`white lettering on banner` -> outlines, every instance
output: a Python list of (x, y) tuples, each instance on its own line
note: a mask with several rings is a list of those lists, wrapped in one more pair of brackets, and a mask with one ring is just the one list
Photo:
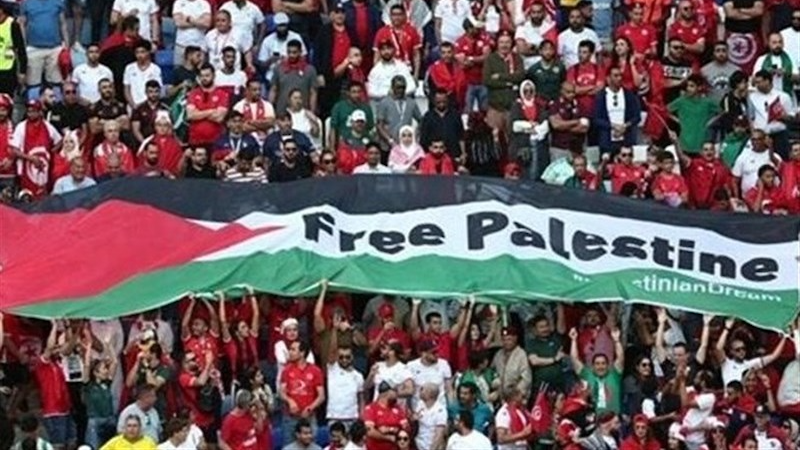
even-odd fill
[[(330, 206), (321, 206), (283, 215), (252, 213), (235, 222), (248, 227), (283, 226), (281, 230), (251, 239), (198, 259), (207, 261), (259, 252), (273, 252), (294, 248), (300, 248), (333, 258), (367, 255), (390, 261), (400, 261), (415, 257), (433, 255), (475, 260), (485, 260), (504, 255), (523, 260), (545, 259), (559, 262), (582, 274), (588, 275), (630, 269), (668, 270), (690, 276), (708, 283), (722, 283), (756, 289), (798, 289), (797, 267), (798, 245), (796, 241), (772, 244), (753, 244), (729, 238), (713, 231), (561, 209), (542, 209), (527, 205), (508, 205), (494, 201), (488, 201), (415, 210), (405, 212), (362, 215), (344, 213)], [(644, 279), (638, 286), (648, 291), (658, 290), (660, 281)], [(215, 229), (224, 224), (200, 222)]]

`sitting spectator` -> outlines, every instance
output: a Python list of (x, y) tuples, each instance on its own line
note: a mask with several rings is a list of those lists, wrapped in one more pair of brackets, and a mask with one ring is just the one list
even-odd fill
[(353, 169), (353, 174), (391, 174), (393, 171), (381, 163), (381, 152), (380, 147), (376, 142), (372, 142), (366, 145), (365, 162)]
[(240, 153), (259, 154), (259, 145), (255, 137), (248, 133), (245, 133), (244, 128), (245, 123), (243, 114), (235, 110), (231, 110), (228, 114), (226, 122), (226, 131), (216, 142), (213, 150), (212, 157), (213, 161), (220, 167), (225, 170), (233, 166), (237, 158)]
[(184, 153), (181, 142), (176, 137), (174, 133), (172, 121), (167, 111), (160, 110), (155, 116), (154, 121), (155, 133), (151, 135), (142, 142), (137, 155), (140, 163), (144, 153), (143, 151), (149, 143), (155, 144), (159, 150), (159, 166), (164, 170), (174, 175), (180, 174), (179, 166)]
[(419, 142), (423, 149), (430, 149), (435, 141), (444, 143), (446, 152), (449, 158), (463, 164), (466, 158), (464, 135), (464, 125), (458, 111), (453, 108), (445, 91), (437, 91), (434, 95), (433, 108), (426, 111), (419, 128)]
[(415, 131), (413, 127), (408, 125), (400, 128), (398, 143), (390, 150), (388, 166), (395, 173), (413, 173), (416, 169), (417, 164), (425, 155), (424, 151), (420, 145), (416, 142)]
[(158, 445), (157, 450), (199, 450), (195, 445), (194, 447), (190, 441), (189, 443), (190, 424), (188, 420), (176, 417), (169, 420), (164, 427), (164, 435), (166, 439)]
[(684, 178), (682, 175), (675, 173), (675, 156), (671, 153), (667, 151), (661, 151), (657, 156), (657, 160), (659, 171), (653, 181), (652, 188), (653, 198), (657, 201), (665, 203), (670, 206), (675, 207), (681, 207), (687, 205), (689, 192)]
[(293, 120), (294, 114), (289, 110), (278, 114), (276, 122), (277, 129), (269, 134), (264, 142), (263, 151), (263, 155), (266, 160), (273, 164), (281, 157), (281, 147), (286, 140), (292, 140), (296, 143), (301, 154), (307, 156), (313, 160), (315, 151), (314, 145), (304, 133), (294, 128), (294, 122)]
[(258, 435), (262, 433), (265, 426), (264, 419), (264, 415), (259, 414), (258, 405), (250, 392), (246, 390), (241, 390), (236, 393), (235, 406), (233, 410), (224, 417), (220, 431), (220, 437), (219, 444), (221, 448), (240, 450), (254, 450), (262, 447), (258, 447)]
[(328, 144), (329, 148), (336, 149), (341, 137), (346, 134), (347, 129), (351, 126), (351, 117), (356, 110), (361, 111), (366, 119), (366, 125), (368, 130), (374, 128), (374, 121), (372, 109), (366, 100), (364, 83), (355, 81), (350, 84), (345, 95), (333, 107), (330, 116), (330, 139)]
[(758, 180), (756, 186), (752, 188), (744, 194), (744, 199), (751, 211), (757, 213), (777, 215), (785, 215), (789, 213), (791, 208), (791, 203), (783, 190), (778, 186), (777, 171), (772, 165), (763, 165), (758, 172)]
[(100, 447), (100, 450), (155, 450), (157, 441), (148, 436), (143, 434), (142, 429), (142, 423), (141, 418), (137, 415), (132, 414), (124, 417), (124, 429), (120, 435), (116, 436)]
[(240, 150), (235, 159), (235, 165), (224, 172), (223, 179), (226, 181), (241, 183), (267, 183), (268, 179), (264, 169), (255, 164), (255, 160), (257, 157), (257, 152), (250, 150)]
[(161, 434), (161, 424), (160, 417), (155, 407), (157, 399), (156, 392), (156, 388), (152, 385), (144, 385), (136, 389), (136, 400), (121, 411), (116, 427), (118, 433), (126, 433), (129, 427), (128, 418), (135, 417), (139, 419), (136, 429), (138, 435), (144, 436), (155, 442)]
[(292, 140), (284, 140), (283, 142), (280, 161), (270, 166), (269, 180), (272, 182), (285, 182), (298, 180), (311, 177), (312, 173), (311, 162), (306, 155), (300, 153), (298, 144)]
[(247, 81), (244, 98), (235, 104), (232, 109), (237, 112), (241, 113), (243, 118), (243, 131), (250, 134), (256, 139), (259, 144), (263, 144), (270, 130), (273, 128), (275, 120), (275, 112), (271, 103), (261, 98), (262, 89), (262, 85), (260, 81), (256, 79), (251, 79)]
[(143, 153), (143, 157), (139, 166), (132, 174), (133, 176), (154, 177), (160, 177), (174, 179), (175, 177), (172, 173), (164, 169), (161, 165), (160, 149), (157, 143), (152, 141), (147, 143)]
[(581, 155), (576, 155), (570, 158), (573, 171), (573, 175), (567, 179), (563, 186), (567, 187), (588, 190), (597, 190), (602, 188), (600, 181), (598, 176), (588, 168), (588, 162), (585, 156)]
[(317, 153), (322, 147), (322, 121), (310, 110), (305, 107), (304, 94), (300, 89), (293, 89), (289, 94), (286, 112), (291, 115), (291, 124), (293, 130), (302, 134), (310, 144), (305, 144), (301, 149), (303, 155), (312, 157), (315, 160), (318, 155)]
[(56, 180), (53, 189), (52, 194), (62, 195), (74, 191), (93, 186), (97, 183), (91, 178), (86, 176), (87, 164), (84, 159), (79, 157), (71, 160), (70, 167), (70, 175), (65, 175)]
[(611, 179), (611, 192), (615, 194), (621, 194), (626, 185), (630, 186), (632, 183), (634, 191), (641, 193), (644, 188), (646, 168), (642, 165), (634, 163), (633, 158), (633, 149), (628, 147), (623, 147), (614, 160), (615, 162), (609, 165), (611, 158), (609, 154), (604, 154), (598, 169), (598, 175), (601, 177), (607, 177)]
[(120, 141), (120, 125), (114, 120), (104, 121), (103, 128), (104, 141), (95, 148), (93, 153), (94, 159), (94, 166), (93, 171), (95, 176), (99, 177), (103, 175), (108, 171), (109, 157), (114, 154), (120, 159), (122, 170), (127, 173), (133, 173), (135, 166), (134, 156), (126, 144)]
[(214, 179), (217, 177), (217, 170), (209, 163), (208, 153), (207, 149), (203, 147), (197, 147), (193, 149), (190, 148), (185, 151), (179, 165), (179, 172), (186, 178), (191, 178)]
[(337, 166), (340, 172), (344, 174), (352, 174), (355, 168), (366, 162), (366, 147), (368, 143), (375, 141), (375, 136), (371, 129), (368, 128), (368, 117), (360, 110), (355, 110), (350, 119), (351, 126), (341, 137), (336, 149), (337, 153)]

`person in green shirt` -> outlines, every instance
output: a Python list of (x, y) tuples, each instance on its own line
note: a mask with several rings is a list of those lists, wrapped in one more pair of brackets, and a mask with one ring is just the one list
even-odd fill
[(555, 101), (559, 99), (562, 84), (566, 79), (566, 68), (559, 58), (556, 57), (556, 48), (555, 43), (549, 40), (544, 40), (540, 45), (539, 52), (542, 59), (529, 68), (526, 73), (525, 78), (534, 82), (539, 96), (548, 101)]
[(749, 124), (746, 117), (740, 116), (734, 120), (732, 132), (726, 135), (721, 145), (720, 154), (720, 158), (729, 169), (732, 169), (736, 160), (750, 137), (748, 129)]
[(366, 116), (367, 129), (372, 130), (375, 126), (372, 108), (366, 100), (366, 96), (364, 84), (357, 82), (352, 82), (348, 88), (346, 97), (336, 103), (331, 111), (330, 118), (330, 127), (331, 131), (330, 135), (329, 148), (335, 149), (340, 137), (343, 135), (350, 126), (349, 119), (353, 112), (357, 110), (363, 111)]
[(688, 78), (683, 95), (671, 102), (668, 106), (669, 112), (675, 115), (681, 127), (680, 142), (685, 152), (695, 154), (699, 152), (707, 138), (710, 123), (719, 112), (719, 105), (713, 100), (701, 94), (700, 89), (705, 85), (705, 81), (701, 75), (694, 74)]
[(114, 408), (111, 386), (118, 362), (117, 358), (109, 343), (102, 341), (104, 359), (92, 359), (92, 353), (91, 348), (87, 348), (84, 353), (84, 366), (91, 369), (84, 371), (84, 384), (82, 394), (88, 419), (84, 442), (94, 448), (99, 448), (101, 444), (115, 435), (116, 419), (116, 412)]
[(619, 414), (621, 410), (622, 390), (622, 376), (624, 368), (624, 349), (620, 340), (621, 334), (619, 328), (612, 329), (611, 336), (614, 341), (616, 360), (610, 365), (609, 357), (601, 353), (596, 354), (592, 360), (592, 368), (585, 366), (578, 351), (578, 331), (575, 327), (568, 332), (571, 340), (570, 355), (574, 372), (582, 379), (588, 383), (591, 393), (596, 412), (611, 411)]
[[(536, 315), (530, 322), (531, 338), (525, 340), (525, 347), (530, 364), (533, 370), (533, 386), (537, 387), (544, 383), (548, 385), (549, 389), (564, 393), (565, 381), (563, 370), (562, 359), (567, 355), (562, 351), (563, 344), (562, 335), (556, 332), (550, 320), (544, 315)], [(556, 328), (563, 333), (563, 307), (560, 303), (557, 307), (557, 323)]]

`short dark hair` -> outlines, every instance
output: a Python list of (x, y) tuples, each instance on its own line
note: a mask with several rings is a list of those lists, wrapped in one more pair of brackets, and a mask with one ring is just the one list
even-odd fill
[(364, 422), (360, 418), (351, 424), (349, 436), (351, 440), (358, 441), (362, 440), (366, 436), (367, 430)]
[(39, 429), (40, 423), (37, 417), (31, 414), (25, 414), (20, 421), (20, 428), (22, 432), (27, 433), (31, 433), (35, 432)]
[(149, 348), (149, 352), (156, 357), (156, 358), (160, 360), (162, 358), (163, 354), (163, 350), (160, 344), (158, 343), (153, 343)]
[(462, 424), (465, 428), (470, 429), (470, 430), (474, 428), (474, 417), (471, 411), (467, 409), (462, 409), (459, 414), (459, 418), (458, 419)]
[(704, 77), (702, 75), (698, 74), (693, 74), (688, 77), (687, 82), (691, 82), (697, 86), (702, 87), (706, 85), (706, 81)]
[(210, 70), (213, 72), (211, 73), (215, 72), (215, 70), (214, 66), (207, 62), (204, 62), (200, 67), (198, 73), (202, 72), (206, 70)]
[(134, 50), (136, 50), (143, 49), (149, 53), (152, 51), (152, 45), (150, 41), (145, 39), (141, 39), (136, 42), (134, 46)]
[(235, 54), (237, 53), (237, 49), (235, 47), (231, 46), (227, 46), (223, 48), (222, 53), (223, 54), (229, 53), (233, 53)]
[(187, 419), (180, 417), (174, 417), (166, 422), (164, 429), (164, 433), (167, 438), (171, 437), (178, 433), (190, 424)]
[(763, 164), (758, 170), (758, 176), (759, 178), (763, 175), (768, 172), (771, 172), (776, 173), (776, 170), (772, 165), (768, 164)]
[(236, 110), (232, 109), (227, 113), (226, 120), (227, 121), (238, 118), (242, 118), (244, 117), (242, 113)]
[(740, 381), (736, 380), (735, 380), (728, 382), (726, 387), (733, 390), (738, 392), (742, 392), (744, 388), (743, 389), (743, 385)]
[(729, 86), (734, 87), (738, 85), (743, 82), (747, 82), (747, 75), (743, 72), (741, 70), (737, 70), (730, 75), (729, 80)]
[(38, 439), (35, 437), (25, 437), (20, 443), (20, 450), (37, 450), (38, 448)]
[(146, 89), (155, 88), (160, 90), (161, 89), (161, 85), (159, 81), (155, 80), (148, 80), (145, 85), (145, 87)]
[(593, 53), (595, 52), (596, 46), (594, 42), (590, 40), (586, 39), (579, 42), (579, 48), (585, 48), (589, 49), (590, 52)]
[(300, 40), (296, 39), (292, 39), (286, 44), (287, 48), (295, 48), (297, 49), (302, 50), (302, 43)]
[(772, 75), (769, 71), (765, 70), (758, 70), (754, 75), (755, 78), (758, 78), (772, 82)]
[(285, 147), (288, 144), (293, 144), (296, 146), (294, 147), (299, 147), (297, 141), (293, 138), (290, 138), (282, 140), (281, 144)]
[(305, 428), (312, 428), (309, 420), (305, 418), (300, 418), (294, 427), (294, 431), (296, 434), (301, 432)]
[(435, 311), (428, 313), (425, 317), (425, 322), (428, 323), (434, 318), (442, 318), (442, 314), (437, 311)]
[(556, 47), (555, 42), (549, 39), (544, 39), (539, 46), (539, 48), (541, 48), (547, 45), (551, 46), (555, 48)]
[(130, 15), (123, 18), (122, 23), (122, 31), (128, 31), (136, 29), (140, 25), (140, 20), (135, 15)]
[(192, 46), (187, 46), (184, 51), (184, 58), (188, 56), (193, 53), (202, 52), (202, 49), (200, 47), (191, 45)]
[(714, 48), (719, 47), (725, 47), (726, 49), (728, 48), (728, 44), (727, 42), (723, 40), (719, 40), (714, 43)]
[(442, 42), (440, 46), (442, 48), (453, 48), (454, 46), (451, 42), (445, 41), (446, 42)]
[(156, 388), (154, 385), (150, 384), (141, 384), (143, 385), (139, 385), (136, 389), (136, 398), (139, 399), (143, 397), (147, 394), (154, 393), (156, 392)]
[(329, 430), (330, 433), (339, 432), (343, 434), (346, 434), (346, 428), (344, 424), (340, 421), (336, 421), (330, 425)]
[(665, 150), (661, 150), (656, 156), (656, 159), (658, 163), (663, 162), (671, 160), (674, 161), (674, 155), (670, 152)]
[(369, 141), (365, 146), (365, 151), (367, 151), (371, 149), (372, 148), (376, 148), (379, 152), (381, 149), (381, 145), (378, 143), (374, 141)]

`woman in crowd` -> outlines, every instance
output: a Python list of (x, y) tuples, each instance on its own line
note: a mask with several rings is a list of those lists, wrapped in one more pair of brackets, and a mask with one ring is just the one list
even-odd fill
[(412, 173), (416, 170), (416, 166), (420, 160), (424, 157), (425, 153), (417, 141), (414, 127), (407, 125), (400, 127), (399, 132), (398, 143), (390, 150), (388, 165), (393, 172), (398, 173)]

